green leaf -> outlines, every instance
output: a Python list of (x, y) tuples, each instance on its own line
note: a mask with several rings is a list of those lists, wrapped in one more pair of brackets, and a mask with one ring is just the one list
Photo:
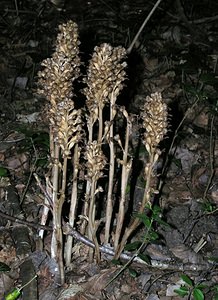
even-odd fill
[(209, 73), (205, 74), (201, 74), (200, 78), (200, 82), (201, 81), (205, 84), (217, 84), (218, 82), (217, 77), (216, 79), (215, 74)]
[(218, 292), (218, 285), (214, 285), (212, 289), (213, 291)]
[(151, 230), (150, 230), (148, 234), (148, 238), (149, 240), (154, 241), (158, 239), (159, 237), (159, 236), (155, 231)]
[(119, 260), (113, 259), (112, 261), (111, 259), (112, 264), (117, 265), (122, 265), (122, 264)]
[(154, 208), (153, 206), (152, 211), (154, 216), (158, 214), (159, 215), (160, 214), (162, 210), (161, 210), (160, 206), (156, 205), (154, 205)]
[(145, 207), (146, 209), (151, 210), (152, 208), (152, 204), (150, 202), (146, 204)]
[(8, 170), (6, 168), (2, 167), (0, 167), (0, 177), (7, 177), (8, 175)]
[(8, 265), (2, 262), (0, 262), (0, 272), (9, 272), (11, 269)]
[(202, 203), (202, 209), (207, 212), (213, 212), (216, 208), (216, 206), (209, 202), (206, 202)]
[(192, 287), (194, 286), (193, 282), (190, 278), (190, 277), (184, 274), (180, 276), (183, 281), (187, 284)]
[(184, 297), (188, 295), (189, 293), (189, 291), (187, 287), (183, 286), (182, 285), (179, 289), (175, 289), (174, 292), (178, 294), (179, 296)]
[(45, 167), (46, 165), (47, 163), (48, 165), (48, 159), (46, 158), (42, 158), (44, 159), (39, 158), (38, 160), (37, 158), (36, 165), (38, 167)]
[(152, 210), (152, 219), (153, 219), (158, 222), (158, 223), (167, 227), (170, 227), (170, 225), (164, 221), (163, 221), (161, 217), (162, 211), (160, 207), (156, 205), (155, 205)]
[(178, 168), (182, 170), (182, 166), (181, 159), (172, 158), (172, 163), (174, 163)]
[(209, 286), (205, 284), (198, 284), (194, 286), (196, 287), (195, 288), (201, 289), (201, 290), (206, 288)]
[(150, 227), (151, 225), (151, 221), (149, 217), (145, 214), (144, 213), (140, 214), (138, 212), (135, 216), (141, 220), (144, 224), (146, 227)]
[(38, 132), (34, 134), (33, 134), (32, 138), (34, 142), (38, 144), (42, 144), (47, 147), (49, 148), (49, 134), (45, 132)]
[(194, 96), (195, 96), (199, 93), (198, 92), (196, 89), (196, 87), (195, 87), (191, 84), (185, 84), (184, 87), (185, 92), (190, 94)]
[(131, 186), (128, 184), (126, 188), (126, 189), (125, 193), (128, 194), (129, 194)]
[(148, 264), (150, 265), (151, 263), (149, 256), (148, 256), (144, 254), (139, 253), (138, 256), (138, 257)]
[(209, 261), (213, 262), (218, 263), (218, 257), (209, 257), (208, 260)]
[(193, 296), (195, 300), (204, 300), (204, 296), (203, 292), (199, 289), (198, 288), (194, 288), (193, 292)]
[(141, 246), (142, 242), (138, 241), (135, 242), (131, 243), (130, 243), (126, 245), (125, 246), (125, 250), (129, 251), (133, 251), (136, 250)]
[(213, 296), (213, 300), (218, 300), (218, 293), (217, 293)]
[(155, 217), (154, 215), (154, 220), (160, 225), (162, 225), (166, 227), (170, 227), (170, 225), (168, 223), (161, 219), (162, 218), (158, 215), (156, 215)]
[(135, 278), (139, 275), (138, 274), (134, 269), (130, 268), (128, 268), (129, 273), (131, 277)]

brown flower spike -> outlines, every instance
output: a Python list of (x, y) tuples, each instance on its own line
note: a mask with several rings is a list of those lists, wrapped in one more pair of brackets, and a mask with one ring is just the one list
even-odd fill
[(78, 44), (79, 46), (78, 35), (78, 27), (76, 23), (69, 21), (68, 23), (60, 25), (59, 28), (60, 32), (57, 37), (56, 46), (56, 50), (52, 56), (53, 57), (44, 60), (41, 65), (45, 67), (43, 71), (38, 72), (38, 84), (39, 86), (38, 93), (43, 95), (50, 101), (51, 105), (55, 106), (60, 102), (64, 100), (72, 98), (72, 83), (80, 74), (79, 67), (81, 63), (78, 55), (79, 51)]
[(162, 98), (161, 93), (156, 92), (150, 96), (147, 96), (146, 99), (141, 116), (143, 120), (143, 125), (142, 125), (145, 130), (143, 142), (149, 154), (155, 150), (160, 142), (161, 141), (163, 140), (164, 136), (167, 132), (167, 105), (163, 102)]
[(101, 145), (98, 144), (97, 141), (92, 141), (94, 142), (89, 142), (87, 145), (85, 156), (87, 160), (86, 167), (87, 165), (87, 177), (86, 175), (87, 180), (96, 180), (96, 181), (103, 176), (103, 172), (102, 171), (104, 168), (106, 164), (106, 158), (101, 149)]
[(78, 26), (72, 20), (67, 23), (59, 26), (60, 33), (58, 34), (56, 44), (56, 50), (52, 56), (52, 58), (45, 59), (41, 64), (46, 68), (38, 73), (39, 80), (38, 81), (39, 88), (37, 93), (44, 95), (50, 102), (50, 109), (48, 112), (51, 130), (54, 138), (54, 142), (60, 145), (64, 155), (68, 156), (72, 147), (81, 139), (82, 122), (81, 119), (81, 111), (74, 109), (74, 103), (72, 99), (73, 95), (73, 82), (80, 74), (79, 67), (81, 63), (78, 55), (79, 53)]
[[(56, 48), (51, 58), (46, 59), (42, 62), (43, 70), (38, 73), (38, 93), (46, 97), (49, 102), (47, 109), (47, 113), (50, 124), (50, 151), (52, 159), (51, 184), (52, 188), (53, 210), (53, 232), (51, 244), (51, 256), (58, 262), (60, 275), (60, 281), (62, 285), (65, 280), (63, 252), (62, 213), (62, 207), (65, 200), (65, 194), (67, 183), (67, 171), (68, 161), (71, 156), (71, 151), (77, 154), (75, 161), (74, 172), (75, 178), (77, 173), (78, 153), (78, 143), (81, 139), (82, 133), (82, 125), (81, 110), (74, 109), (73, 92), (73, 82), (79, 77), (80, 73), (79, 67), (81, 63), (78, 55), (79, 53), (78, 26), (72, 20), (59, 26), (60, 33), (57, 35)], [(74, 222), (74, 209), (71, 204), (71, 210), (69, 218), (70, 225)], [(70, 252), (67, 254), (71, 254), (71, 249), (69, 245)], [(76, 189), (74, 188), (72, 194)], [(72, 242), (68, 244), (73, 245)]]
[(85, 82), (87, 84), (87, 88), (84, 89), (84, 93), (87, 99), (86, 103), (92, 117), (95, 123), (98, 116), (98, 110), (102, 110), (104, 108), (105, 104), (109, 102), (109, 97), (112, 92), (115, 92), (116, 96), (118, 95), (123, 86), (122, 82), (124, 81), (126, 72), (125, 74), (124, 68), (126, 67), (126, 62), (120, 62), (125, 58), (126, 54), (126, 50), (122, 47), (118, 47), (114, 48), (108, 44), (104, 43), (104, 44), (95, 47), (94, 52), (89, 64), (88, 73)]

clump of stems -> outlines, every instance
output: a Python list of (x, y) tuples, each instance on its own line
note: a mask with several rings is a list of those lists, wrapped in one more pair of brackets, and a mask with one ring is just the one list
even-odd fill
[[(125, 72), (126, 62), (123, 61), (126, 55), (125, 49), (121, 47), (114, 48), (108, 44), (103, 44), (98, 47), (95, 47), (94, 52), (88, 66), (87, 76), (84, 81), (88, 86), (84, 89), (84, 93), (87, 99), (86, 103), (89, 113), (87, 115), (88, 141), (93, 143), (93, 133), (94, 129), (97, 130), (97, 143), (101, 146), (103, 142), (108, 143), (110, 153), (109, 164), (108, 187), (107, 197), (106, 212), (105, 239), (105, 243), (108, 243), (109, 239), (113, 206), (113, 192), (114, 178), (116, 154), (114, 148), (114, 120), (117, 113), (116, 103), (117, 97), (122, 89), (126, 74)], [(109, 120), (103, 120), (103, 111), (106, 105), (109, 105)], [(86, 199), (89, 199), (91, 190), (91, 184), (88, 180), (86, 190)], [(88, 214), (89, 201), (86, 201), (84, 209), (84, 215)], [(84, 232), (85, 224), (83, 224), (82, 234)]]
[[(139, 213), (143, 213), (146, 207), (146, 205), (151, 204), (151, 195), (158, 192), (151, 185), (151, 180), (154, 175), (153, 170), (154, 166), (158, 159), (161, 152), (158, 148), (158, 144), (162, 141), (167, 131), (167, 106), (163, 101), (160, 93), (157, 92), (147, 97), (143, 108), (142, 109), (141, 117), (143, 121), (143, 125), (142, 126), (145, 131), (143, 138), (143, 142), (148, 153), (148, 159), (145, 165), (144, 172), (145, 183), (144, 194), (139, 210)], [(136, 229), (140, 223), (139, 218), (135, 218), (131, 225), (125, 229), (125, 232), (120, 243), (115, 256), (118, 258), (123, 250), (126, 242), (130, 236)]]
[[(90, 249), (89, 255), (91, 261), (94, 253), (98, 263), (101, 259), (100, 252), (100, 244), (112, 244), (115, 252), (115, 257), (119, 258), (127, 241), (140, 224), (140, 220), (136, 218), (130, 223), (128, 227), (124, 227), (128, 205), (127, 188), (132, 168), (132, 158), (129, 154), (129, 145), (131, 140), (133, 127), (133, 118), (127, 111), (125, 107), (119, 107), (116, 103), (117, 98), (124, 85), (126, 77), (125, 66), (126, 50), (121, 47), (114, 47), (105, 43), (95, 48), (87, 69), (87, 76), (83, 79), (86, 86), (83, 90), (86, 100), (86, 107), (82, 109), (75, 109), (75, 94), (73, 86), (74, 82), (80, 75), (80, 68), (78, 28), (74, 22), (70, 21), (65, 24), (60, 25), (54, 55), (42, 62), (43, 70), (38, 73), (38, 92), (48, 99), (47, 114), (50, 133), (50, 148), (51, 166), (46, 178), (46, 189), (50, 199), (45, 198), (45, 204), (42, 216), (42, 223), (45, 224), (49, 209), (51, 209), (53, 218), (53, 232), (51, 246), (51, 255), (59, 264), (61, 283), (65, 282), (64, 269), (65, 265), (70, 267), (73, 241), (71, 235), (67, 236), (65, 244), (63, 244), (62, 209), (66, 195), (66, 187), (71, 183), (71, 194), (68, 221), (71, 227), (77, 227), (81, 234), (85, 234), (95, 244), (95, 251)], [(144, 168), (144, 177), (145, 181), (144, 196), (140, 204), (139, 213), (143, 212), (147, 204), (151, 204), (151, 197), (155, 190), (152, 186), (151, 180), (154, 175), (154, 166), (158, 159), (160, 154), (158, 146), (167, 131), (167, 108), (159, 92), (147, 97), (141, 115), (144, 132), (143, 142), (148, 153), (148, 158)], [(84, 180), (85, 190), (82, 200), (78, 195), (78, 178)], [(79, 205), (82, 209), (82, 220), (79, 227), (75, 222), (79, 217), (76, 210)], [(101, 240), (98, 231), (100, 223), (104, 223), (104, 229), (101, 233)], [(72, 182), (68, 180), (69, 165), (70, 166)], [(118, 201), (117, 210), (113, 210), (115, 201)], [(118, 124), (121, 117), (122, 129)], [(39, 231), (40, 237), (43, 238), (43, 232)], [(98, 211), (98, 207), (102, 207), (104, 211)], [(121, 174), (118, 179), (116, 174)], [(120, 185), (120, 191), (116, 190)], [(116, 172), (117, 168), (121, 172)]]
[[(78, 156), (78, 144), (81, 139), (82, 133), (82, 127), (81, 110), (75, 109), (73, 99), (73, 81), (80, 76), (79, 70), (80, 60), (78, 55), (79, 51), (78, 47), (79, 43), (78, 38), (78, 27), (74, 22), (70, 21), (68, 23), (60, 25), (56, 43), (56, 50), (52, 56), (42, 62), (43, 70), (38, 73), (38, 84), (39, 86), (38, 93), (44, 95), (49, 102), (47, 110), (47, 118), (49, 119), (50, 135), (51, 170), (48, 176), (47, 184), (51, 187), (50, 191), (52, 200), (53, 228), (53, 232), (51, 246), (51, 255), (58, 262), (61, 280), (61, 283), (64, 283), (63, 243), (62, 228), (62, 207), (65, 200), (65, 193), (67, 182), (67, 164), (72, 152), (73, 147)], [(72, 225), (74, 216), (70, 211), (70, 222)], [(78, 166), (75, 165), (74, 174)], [(46, 215), (47, 210), (43, 211)]]

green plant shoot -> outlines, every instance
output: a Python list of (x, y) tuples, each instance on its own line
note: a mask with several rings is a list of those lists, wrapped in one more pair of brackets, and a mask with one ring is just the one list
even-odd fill
[(5, 296), (4, 300), (16, 300), (21, 294), (22, 289), (24, 288), (32, 282), (37, 276), (36, 274), (33, 278), (20, 288), (14, 288), (12, 292), (11, 292)]

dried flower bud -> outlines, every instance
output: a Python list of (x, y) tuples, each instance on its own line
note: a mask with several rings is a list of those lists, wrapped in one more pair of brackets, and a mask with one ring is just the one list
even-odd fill
[(143, 110), (141, 116), (143, 120), (143, 125), (142, 125), (145, 130), (144, 139), (143, 141), (145, 145), (147, 150), (149, 153), (157, 147), (161, 140), (163, 140), (164, 136), (167, 132), (167, 105), (163, 102), (162, 97), (160, 93), (156, 92), (156, 93), (152, 94), (151, 97), (146, 97), (146, 99)]
[(84, 89), (84, 93), (87, 99), (87, 106), (90, 112), (90, 116), (95, 111), (96, 105), (101, 109), (109, 102), (110, 96), (113, 91), (116, 97), (118, 95), (123, 86), (121, 83), (125, 80), (125, 76), (126, 74), (124, 70), (126, 63), (121, 61), (125, 58), (126, 54), (126, 50), (122, 47), (118, 47), (114, 48), (108, 44), (105, 43), (99, 46), (101, 47), (96, 46), (91, 60), (90, 61), (87, 74), (87, 78), (84, 80), (87, 85), (88, 86)]
[(59, 25), (60, 32), (57, 37), (56, 46), (56, 51), (53, 53), (52, 58), (45, 59), (41, 64), (44, 68), (44, 70), (38, 73), (38, 87), (39, 85), (38, 93), (44, 95), (50, 102), (52, 106), (54, 106), (63, 101), (72, 98), (72, 94), (73, 88), (72, 83), (80, 74), (79, 67), (81, 63), (78, 55), (79, 51), (78, 30), (76, 23), (70, 21), (65, 24)]
[(106, 164), (106, 158), (101, 149), (101, 145), (96, 142), (98, 141), (94, 141), (89, 143), (88, 142), (86, 150), (85, 157), (87, 160), (86, 166), (87, 168), (87, 176), (86, 176), (88, 180), (97, 180), (104, 175), (102, 171), (104, 168)]
[(70, 156), (70, 151), (74, 145), (80, 141), (82, 137), (82, 127), (81, 110), (74, 109), (74, 102), (68, 99), (59, 103), (56, 107), (52, 107), (50, 111), (50, 121), (52, 126), (55, 142), (59, 144), (63, 152), (63, 156)]

